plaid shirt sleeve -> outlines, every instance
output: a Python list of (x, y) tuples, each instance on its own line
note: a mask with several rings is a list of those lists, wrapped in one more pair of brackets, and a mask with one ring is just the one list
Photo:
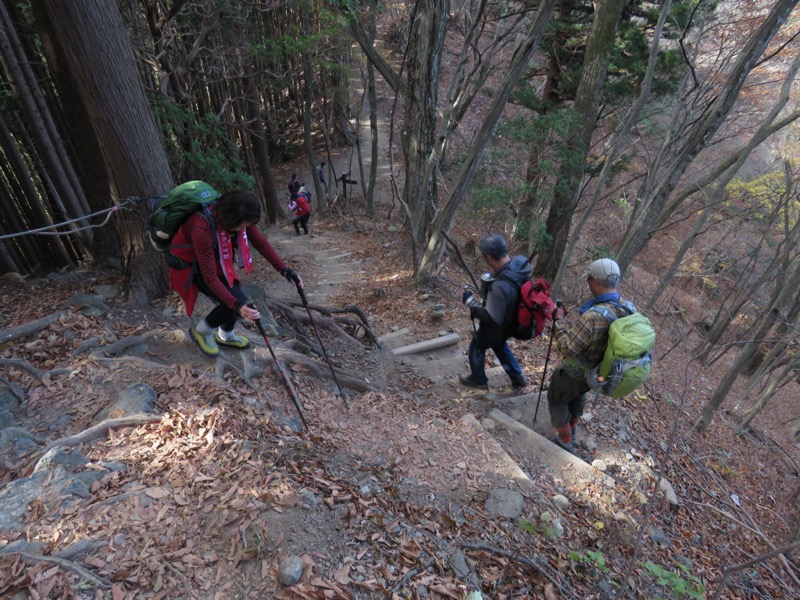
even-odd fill
[(579, 358), (592, 365), (598, 364), (602, 360), (608, 341), (608, 335), (609, 323), (600, 313), (590, 310), (579, 316), (577, 320), (567, 326), (563, 325), (558, 321), (555, 330), (555, 341), (560, 352), (565, 356)]

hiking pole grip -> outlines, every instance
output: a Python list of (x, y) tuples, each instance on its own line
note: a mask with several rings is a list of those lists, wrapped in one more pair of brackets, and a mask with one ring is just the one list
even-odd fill
[(301, 299), (302, 304), (306, 307), (308, 306), (308, 303), (305, 295), (304, 290), (299, 284), (295, 284), (299, 295)]

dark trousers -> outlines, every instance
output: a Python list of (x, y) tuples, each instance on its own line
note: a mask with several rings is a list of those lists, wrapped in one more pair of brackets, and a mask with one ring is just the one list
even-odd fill
[(569, 423), (572, 417), (579, 417), (583, 414), (586, 402), (586, 394), (591, 388), (583, 379), (579, 380), (567, 375), (563, 368), (559, 367), (552, 374), (548, 391), (548, 405), (552, 424), (554, 428), (562, 427)]
[(300, 226), (302, 226), (304, 233), (307, 234), (308, 230), (307, 224), (311, 215), (304, 215), (302, 216), (295, 216), (293, 219), (293, 223), (297, 236), (300, 232)]
[[(221, 327), (223, 331), (229, 332), (233, 330), (239, 314), (233, 309), (227, 307), (220, 299), (215, 296), (201, 276), (199, 274), (194, 277), (194, 282), (202, 293), (219, 304), (205, 317), (206, 323), (213, 328)], [(230, 292), (238, 301), (245, 302), (248, 300), (242, 291), (239, 282), (235, 281), (233, 286), (228, 286), (227, 282), (223, 276), (219, 276), (220, 280)]]
[(487, 349), (492, 349), (506, 373), (512, 381), (519, 379), (523, 376), (521, 369), (513, 353), (508, 346), (505, 339), (482, 335), (481, 330), (472, 338), (468, 352), (469, 363), (473, 380), (481, 385), (487, 383), (488, 379), (485, 373), (485, 357)]

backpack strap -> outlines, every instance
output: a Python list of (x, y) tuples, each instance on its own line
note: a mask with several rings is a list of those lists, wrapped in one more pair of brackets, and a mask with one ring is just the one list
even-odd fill
[(622, 301), (611, 301), (605, 302), (592, 306), (589, 310), (597, 312), (603, 316), (610, 325), (613, 322), (619, 317), (616, 313), (604, 305), (609, 304), (617, 307), (625, 311), (627, 316), (635, 313), (636, 311), (635, 307), (632, 302), (624, 300)]
[[(189, 263), (171, 253), (171, 249), (181, 249), (192, 248), (194, 244), (171, 244), (168, 249), (164, 251), (165, 259), (169, 267), (180, 270), (191, 267), (193, 269), (192, 278), (195, 272), (199, 271), (194, 262)], [(214, 215), (210, 208), (216, 205), (216, 201), (201, 205), (201, 208), (194, 213), (200, 215), (204, 218), (211, 228), (214, 240), (214, 249), (218, 249), (218, 239), (216, 233), (216, 229)], [(187, 219), (180, 227), (186, 226)]]

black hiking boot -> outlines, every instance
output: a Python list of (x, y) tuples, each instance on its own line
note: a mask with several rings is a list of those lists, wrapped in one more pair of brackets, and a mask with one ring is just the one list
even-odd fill
[(459, 381), (463, 386), (479, 389), (486, 391), (488, 390), (488, 383), (480, 383), (474, 380), (472, 374), (464, 376), (459, 376)]
[(577, 448), (574, 441), (571, 441), (567, 443), (562, 442), (558, 436), (555, 436), (550, 439), (550, 441), (559, 447), (571, 453), (572, 454), (577, 456)]
[(517, 389), (521, 389), (526, 387), (529, 385), (529, 381), (523, 376), (511, 380), (511, 384), (512, 388)]

